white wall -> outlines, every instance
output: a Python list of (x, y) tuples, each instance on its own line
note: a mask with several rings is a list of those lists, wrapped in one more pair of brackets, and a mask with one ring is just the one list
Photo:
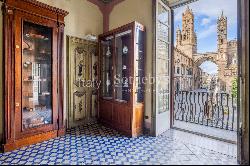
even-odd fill
[(90, 34), (98, 35), (102, 33), (103, 31), (103, 17), (101, 12), (97, 6), (93, 4), (86, 0), (38, 0), (40, 1), (47, 4), (58, 8), (63, 9), (69, 12), (69, 14), (65, 19), (65, 29), (64, 50), (64, 58), (65, 56), (64, 66), (65, 72), (64, 70), (65, 79), (64, 83), (65, 87), (64, 94), (64, 106), (65, 114), (66, 116), (67, 106), (67, 97), (66, 84), (67, 80), (66, 73), (66, 37), (67, 35), (72, 36), (83, 38), (85, 35)]

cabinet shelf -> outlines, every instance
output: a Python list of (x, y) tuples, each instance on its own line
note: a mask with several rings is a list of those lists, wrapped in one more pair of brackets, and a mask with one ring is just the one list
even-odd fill
[[(23, 96), (23, 99), (33, 99), (35, 97), (33, 96)], [(50, 97), (50, 94), (46, 95), (38, 95), (38, 97)]]
[(51, 40), (49, 38), (40, 34), (25, 34), (24, 37), (25, 39), (36, 40), (46, 41)]
[(45, 82), (50, 80), (23, 80), (23, 82)]
[(114, 98), (110, 97), (102, 97), (103, 99), (108, 100), (112, 100)]

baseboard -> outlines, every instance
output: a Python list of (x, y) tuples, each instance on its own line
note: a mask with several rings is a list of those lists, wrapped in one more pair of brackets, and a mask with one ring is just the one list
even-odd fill
[[(3, 152), (9, 152), (19, 148), (27, 146), (41, 142), (46, 141), (50, 139), (56, 138), (58, 136), (58, 132), (60, 132), (57, 130), (53, 130), (55, 131), (52, 131), (36, 135), (28, 137), (22, 139), (16, 140), (13, 142), (12, 142), (5, 144), (2, 146)], [(60, 133), (62, 133), (61, 131)]]
[(59, 129), (57, 133), (59, 133), (57, 135), (59, 136), (57, 137), (64, 136), (66, 133), (66, 129), (64, 127), (63, 129)]

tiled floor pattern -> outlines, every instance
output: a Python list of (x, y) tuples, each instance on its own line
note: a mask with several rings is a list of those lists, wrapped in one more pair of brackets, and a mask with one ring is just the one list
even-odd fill
[(138, 138), (128, 138), (121, 135), (117, 132), (111, 129), (102, 126), (98, 124), (91, 124), (69, 130), (65, 136), (27, 147), (8, 153), (0, 154), (0, 165), (18, 164), (53, 165), (51, 164), (64, 165), (68, 164), (73, 165), (79, 164), (80, 165), (100, 165), (113, 164), (136, 165), (143, 164), (147, 165), (170, 164), (186, 164), (199, 165), (203, 164), (216, 165), (228, 165), (237, 164), (236, 158), (219, 153), (173, 139), (170, 134), (172, 132), (168, 132), (158, 137), (142, 136)]

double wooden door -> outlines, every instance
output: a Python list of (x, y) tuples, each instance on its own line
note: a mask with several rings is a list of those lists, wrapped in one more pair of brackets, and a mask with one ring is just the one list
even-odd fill
[(74, 37), (67, 37), (68, 43), (68, 76), (67, 74), (68, 82), (68, 92), (69, 96), (68, 97), (68, 127), (70, 128), (95, 121), (97, 114), (97, 90), (98, 85), (97, 78), (97, 63), (98, 59), (97, 54), (97, 43), (92, 41), (87, 40)]

